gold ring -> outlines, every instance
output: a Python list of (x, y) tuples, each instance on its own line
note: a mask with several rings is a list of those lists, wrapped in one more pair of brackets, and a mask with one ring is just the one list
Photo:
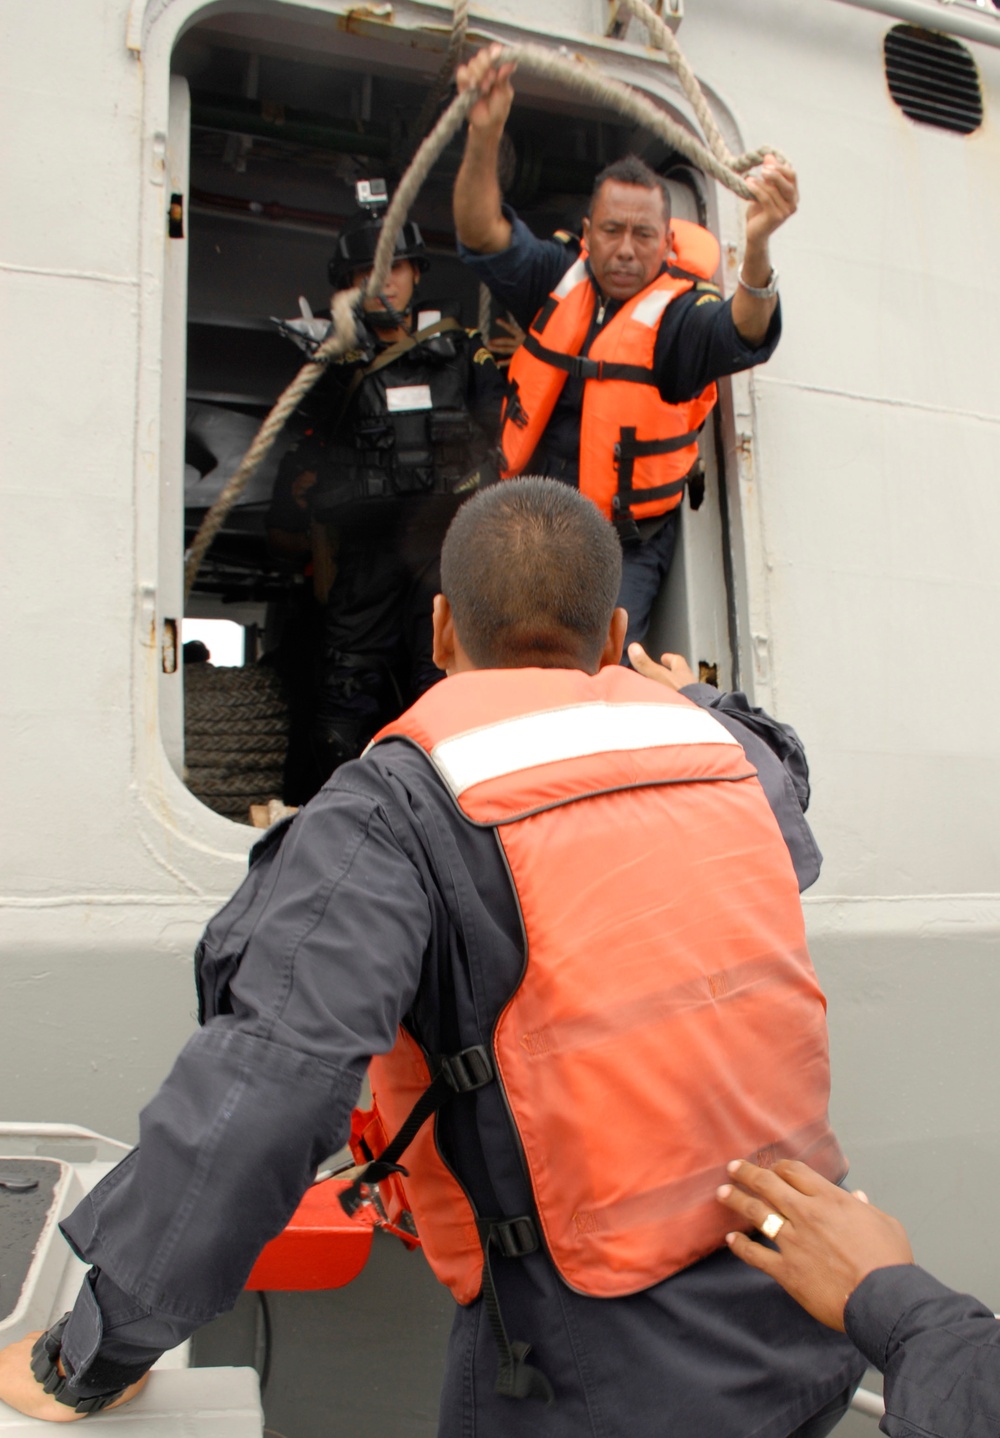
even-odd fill
[(781, 1229), (786, 1221), (784, 1217), (774, 1212), (769, 1212), (759, 1226), (759, 1230), (768, 1238), (772, 1240), (776, 1239)]

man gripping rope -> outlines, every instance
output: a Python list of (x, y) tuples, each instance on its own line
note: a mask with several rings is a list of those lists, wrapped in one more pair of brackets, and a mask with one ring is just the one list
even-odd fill
[(738, 290), (724, 303), (712, 279), (719, 263), (719, 244), (705, 228), (672, 218), (665, 182), (633, 155), (617, 161), (598, 174), (583, 231), (582, 254), (555, 239), (539, 240), (503, 201), (496, 172), (500, 145), (513, 97), (510, 65), (498, 65), (499, 45), (482, 50), (456, 74), (459, 89), (477, 88), (481, 96), (470, 112), (466, 149), (453, 192), (460, 255), (529, 334), (512, 361), (501, 439), (505, 476), (521, 473), (545, 474), (580, 488), (616, 524), (623, 547), (623, 581), (619, 602), (629, 613), (628, 643), (645, 638), (651, 607), (672, 560), (685, 481), (698, 460), (698, 434), (716, 399), (715, 381), (768, 360), (779, 340), (781, 324), (775, 274), (769, 256), (768, 237), (797, 209), (797, 183), (793, 168), (768, 156), (758, 175), (746, 178), (754, 196), (746, 212), (746, 245)]

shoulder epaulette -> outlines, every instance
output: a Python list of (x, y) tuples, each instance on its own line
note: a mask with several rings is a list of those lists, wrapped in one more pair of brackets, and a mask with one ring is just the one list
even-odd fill
[(721, 293), (718, 286), (709, 281), (698, 281), (694, 287), (697, 292), (710, 292), (718, 295)]
[(582, 243), (581, 239), (570, 231), (565, 229), (558, 229), (553, 234), (553, 238), (562, 244), (575, 255), (579, 255), (582, 248)]

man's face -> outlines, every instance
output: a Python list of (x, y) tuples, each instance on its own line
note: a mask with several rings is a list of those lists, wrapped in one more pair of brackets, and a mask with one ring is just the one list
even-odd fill
[(601, 187), (590, 217), (584, 219), (583, 230), (594, 276), (605, 297), (621, 301), (628, 300), (645, 288), (659, 274), (670, 247), (670, 228), (665, 216), (661, 191), (608, 179)]
[[(395, 261), (383, 289), (383, 293), (392, 309), (402, 312), (410, 302), (416, 286), (419, 271), (414, 263), (407, 259), (400, 259)], [(354, 270), (351, 280), (353, 286), (363, 287), (371, 273), (371, 268)], [(366, 312), (384, 311), (385, 307), (380, 298), (365, 298), (364, 307)]]

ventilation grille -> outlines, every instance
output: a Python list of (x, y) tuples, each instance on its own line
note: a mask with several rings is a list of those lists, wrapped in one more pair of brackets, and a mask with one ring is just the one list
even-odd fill
[(910, 119), (963, 134), (973, 133), (981, 124), (983, 117), (982, 97), (978, 73), (971, 55), (961, 43), (949, 37), (907, 25), (897, 25), (887, 33), (884, 43), (886, 77), (892, 98)]

